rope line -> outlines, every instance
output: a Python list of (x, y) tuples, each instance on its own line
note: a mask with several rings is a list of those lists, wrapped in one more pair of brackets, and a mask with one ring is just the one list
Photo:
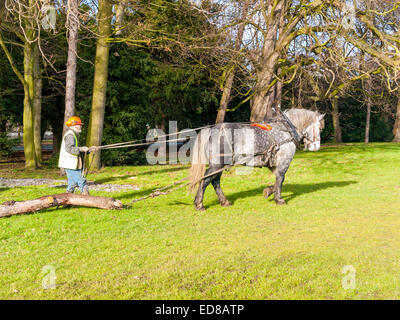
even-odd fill
[[(146, 142), (142, 143), (136, 143), (146, 140), (144, 139), (99, 146), (93, 152), (102, 150), (143, 146), (160, 142), (167, 142), (167, 140), (159, 140), (160, 138), (164, 138), (173, 135), (175, 136), (182, 133), (187, 132), (195, 131), (215, 126), (215, 124), (186, 130), (157, 137), (157, 141)], [(196, 185), (202, 181), (221, 172), (243, 164), (247, 161), (248, 158), (263, 155), (267, 155), (271, 156), (273, 148), (278, 147), (278, 148), (283, 144), (294, 141), (296, 145), (297, 131), (295, 131), (291, 138), (284, 141), (277, 145), (273, 145), (268, 149), (264, 151), (249, 155), (240, 161), (233, 164), (228, 164), (216, 171), (210, 173), (197, 180), (194, 184)], [(154, 198), (162, 195), (166, 195), (174, 191), (182, 188), (190, 184), (190, 182), (181, 185), (179, 185), (190, 178), (186, 177), (161, 188), (158, 188), (148, 195), (137, 199), (133, 199), (127, 206), (132, 206), (133, 203), (145, 200), (149, 198)], [(277, 119), (268, 119), (267, 122), (288, 122), (287, 116), (285, 120)], [(188, 138), (180, 138), (178, 139), (168, 140), (168, 143), (182, 141), (186, 141)], [(93, 156), (85, 175), (89, 172), (94, 157)], [(240, 122), (239, 124), (251, 124), (254, 122)]]
[[(135, 140), (124, 142), (98, 146), (97, 149), (100, 150), (115, 149), (119, 148), (134, 147), (144, 146), (152, 144), (159, 142), (166, 142), (171, 143), (169, 142), (185, 141), (189, 138), (181, 138), (170, 140), (158, 140), (161, 138), (165, 138), (171, 136), (176, 136), (183, 133), (188, 132), (196, 131), (215, 126), (215, 124), (211, 125), (203, 126), (192, 129), (188, 129), (177, 132), (155, 137), (157, 140), (150, 141), (146, 142), (141, 142), (147, 140), (145, 139)], [(285, 122), (284, 120), (278, 119), (268, 119), (267, 122)], [(252, 122), (238, 122), (235, 124), (243, 124), (245, 125), (254, 123)]]

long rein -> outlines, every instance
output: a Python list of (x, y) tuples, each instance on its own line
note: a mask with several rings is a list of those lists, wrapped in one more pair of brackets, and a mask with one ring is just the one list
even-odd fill
[[(156, 137), (158, 141), (143, 142), (145, 139), (131, 141), (100, 146), (99, 146), (95, 152), (98, 150), (102, 150), (122, 148), (143, 146), (152, 144), (156, 142), (167, 142), (166, 140), (158, 140), (161, 138), (165, 138), (173, 135), (175, 136), (182, 133), (196, 131), (214, 126), (216, 124), (211, 124), (213, 125), (204, 126), (192, 129), (189, 129), (178, 132)], [(186, 177), (164, 187), (155, 190), (150, 194), (146, 196), (140, 198), (134, 199), (127, 205), (129, 206), (136, 202), (168, 194), (175, 190), (180, 189), (188, 185), (190, 182), (180, 185), (180, 184), (185, 181), (189, 179), (189, 177)], [(194, 183), (196, 184), (207, 178), (225, 170), (227, 170), (242, 164), (246, 162), (248, 157), (252, 157), (263, 154), (271, 150), (267, 150), (254, 155), (249, 155), (249, 156), (234, 164), (230, 164), (226, 165), (222, 168), (216, 171), (204, 176)], [(268, 119), (267, 122), (286, 122), (289, 126), (293, 134), (293, 140), (297, 142), (298, 136), (297, 131), (294, 126), (288, 118), (281, 111), (281, 115), (283, 115), (284, 121), (280, 119)], [(89, 171), (93, 161), (94, 157), (93, 156), (85, 173), (86, 167), (83, 171), (85, 177)], [(178, 139), (168, 140), (168, 143), (178, 141), (186, 141), (188, 138), (182, 138)], [(241, 122), (240, 124), (251, 124), (254, 122)], [(86, 163), (86, 159), (87, 153), (85, 153), (84, 165)]]

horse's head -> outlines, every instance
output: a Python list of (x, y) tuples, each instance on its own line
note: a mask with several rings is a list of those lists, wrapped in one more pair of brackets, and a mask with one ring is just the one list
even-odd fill
[(325, 125), (324, 120), (324, 114), (303, 109), (291, 109), (284, 112), (292, 122), (296, 128), (301, 138), (304, 142), (305, 150), (312, 151), (318, 151), (320, 148), (320, 133), (323, 129)]
[(305, 150), (312, 151), (318, 151), (320, 148), (320, 133), (324, 127), (324, 118), (325, 114), (317, 114), (316, 117), (315, 121), (313, 122), (304, 129), (303, 130), (301, 134), (303, 137), (304, 144), (305, 148)]

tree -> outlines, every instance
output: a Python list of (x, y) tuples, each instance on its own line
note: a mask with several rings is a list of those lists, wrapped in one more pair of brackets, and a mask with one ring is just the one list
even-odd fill
[(40, 55), (39, 48), (38, 44), (35, 44), (34, 49), (33, 75), (34, 79), (34, 86), (33, 109), (33, 113), (34, 141), (36, 161), (38, 166), (40, 166), (42, 159), (42, 136), (41, 132), (42, 108), (42, 90), (43, 86), (41, 70), (40, 65)]
[[(233, 82), (235, 75), (235, 62), (231, 62), (227, 67), (227, 71), (223, 74), (225, 75), (222, 87), (222, 96), (220, 101), (220, 105), (216, 119), (216, 123), (220, 123), (224, 122), (226, 112), (228, 104), (230, 99)], [(245, 29), (245, 22), (238, 25), (237, 33), (234, 44), (234, 50), (238, 52), (242, 45), (243, 40), (243, 36)], [(241, 13), (241, 20), (244, 21), (247, 17), (250, 4), (250, 0), (245, 0), (243, 3), (239, 2), (237, 3), (240, 9)]]
[(66, 123), (69, 118), (75, 114), (75, 105), (76, 83), (77, 54), (78, 35), (79, 25), (79, 0), (68, 0), (67, 19), (68, 48), (67, 69), (65, 92), (65, 110), (63, 130), (63, 136), (68, 129)]
[[(23, 133), (25, 164), (25, 168), (36, 168), (41, 164), (35, 153), (41, 153), (39, 146), (35, 149), (35, 120), (34, 115), (39, 116), (39, 113), (34, 113), (35, 87), (35, 78), (34, 74), (35, 64), (35, 48), (38, 44), (38, 36), (40, 29), (37, 22), (39, 21), (38, 15), (40, 11), (37, 2), (33, 0), (28, 0), (26, 4), (22, 5), (16, 2), (10, 1), (9, 5), (3, 13), (2, 20), (2, 28), (15, 33), (23, 43), (24, 53), (23, 74), (19, 71), (13, 58), (5, 43), (0, 30), (0, 45), (5, 53), (14, 72), (20, 81), (24, 89)], [(15, 24), (16, 21), (22, 21), (22, 24)], [(40, 77), (36, 77), (36, 81), (40, 81)], [(36, 127), (36, 132), (41, 129)], [(36, 59), (39, 57), (36, 54)], [(38, 111), (38, 105), (36, 105)]]
[[(98, 146), (102, 144), (104, 117), (106, 98), (108, 72), (109, 50), (109, 45), (106, 40), (111, 36), (111, 33), (112, 3), (108, 0), (99, 0), (99, 5), (97, 18), (98, 24), (98, 37), (96, 47), (95, 70), (93, 88), (92, 103), (87, 140), (87, 144), (91, 146)], [(100, 168), (101, 164), (100, 151), (94, 154), (91, 154), (88, 161), (93, 163), (93, 168)]]

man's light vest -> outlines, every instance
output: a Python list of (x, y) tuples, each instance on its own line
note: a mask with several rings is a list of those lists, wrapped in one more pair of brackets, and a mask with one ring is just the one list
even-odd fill
[(76, 135), (72, 130), (68, 130), (63, 137), (60, 153), (58, 167), (67, 169), (71, 169), (75, 170), (77, 169), (79, 160), (78, 159), (79, 155), (74, 155), (67, 152), (65, 144), (65, 137), (70, 134), (72, 134), (75, 140), (75, 146), (79, 147), (78, 146), (78, 141)]

